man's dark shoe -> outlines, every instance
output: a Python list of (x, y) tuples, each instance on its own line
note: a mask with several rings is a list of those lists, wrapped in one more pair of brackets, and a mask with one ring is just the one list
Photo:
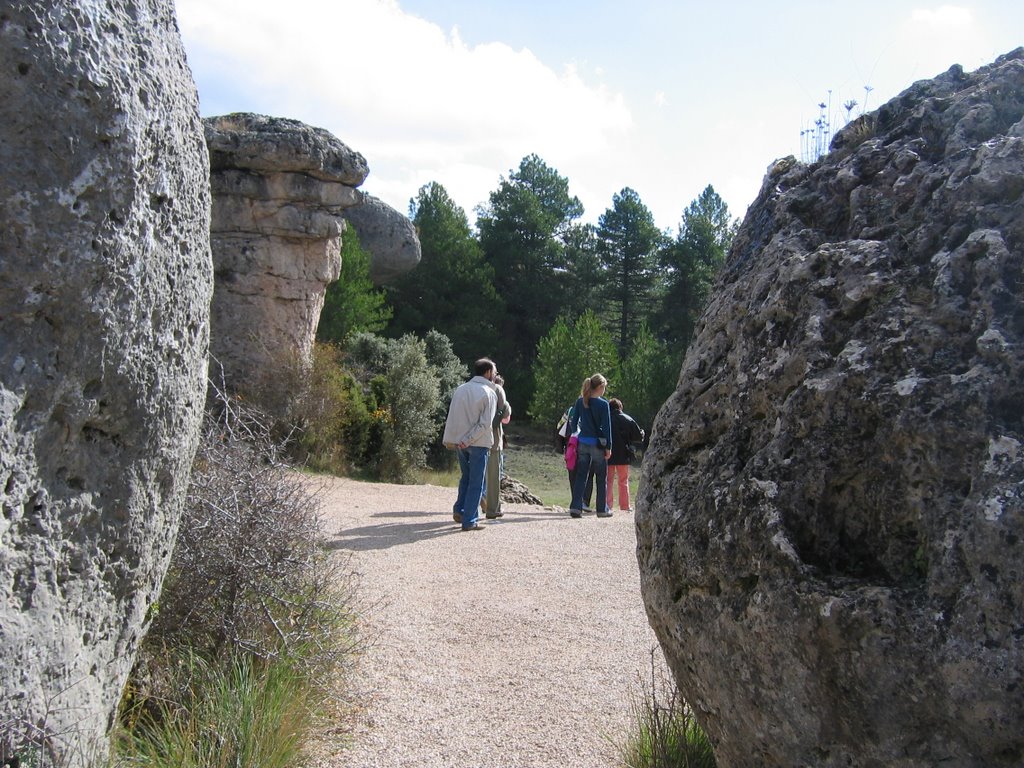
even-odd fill
[(453, 513), (452, 517), (455, 523), (462, 523), (462, 518), (461, 514), (457, 513)]
[(609, 518), (613, 516), (613, 513), (610, 511), (607, 511), (603, 512), (597, 512), (596, 516), (599, 518)]
[(464, 527), (461, 529), (463, 532), (484, 530), (484, 527), (478, 524), (473, 525), (468, 527)]
[(504, 512), (499, 512), (495, 514), (486, 514), (486, 518), (489, 519), (495, 519), (500, 518), (504, 516)]
[(583, 513), (582, 510), (571, 509), (569, 510), (571, 518), (581, 518)]

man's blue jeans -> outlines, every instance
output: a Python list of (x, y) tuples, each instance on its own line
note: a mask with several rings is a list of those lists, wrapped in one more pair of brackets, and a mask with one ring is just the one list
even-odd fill
[(483, 492), (485, 475), (488, 459), (489, 447), (470, 446), (464, 449), (456, 449), (461, 471), (457, 500), (453, 508), (454, 513), (461, 515), (463, 529), (471, 527), (478, 522), (480, 510), (480, 502)]
[(570, 508), (574, 510), (582, 510), (588, 475), (593, 468), (594, 473), (594, 482), (597, 493), (596, 498), (595, 510), (602, 513), (606, 511), (606, 489), (607, 461), (604, 448), (599, 446), (579, 443), (577, 449), (576, 475)]

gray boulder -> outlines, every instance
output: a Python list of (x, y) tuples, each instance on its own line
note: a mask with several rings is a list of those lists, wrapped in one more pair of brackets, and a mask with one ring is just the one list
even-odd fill
[(415, 228), (409, 218), (375, 197), (364, 193), (362, 202), (359, 206), (346, 210), (344, 214), (346, 221), (356, 230), (362, 247), (371, 255), (370, 276), (375, 285), (387, 284), (399, 276), (415, 268), (421, 259), (421, 248)]
[(808, 167), (790, 158), (774, 164), (744, 221), (683, 365), (677, 390), (659, 413), (645, 460), (637, 516), (638, 554), (645, 605), (677, 682), (715, 744), (720, 766), (1019, 766), (1024, 757), (1024, 250), (1024, 48), (971, 74), (956, 66), (934, 80), (921, 82), (838, 134), (828, 156)]
[(47, 745), (39, 764), (82, 765), (102, 757), (121, 693), (169, 559), (196, 444), (206, 388), (209, 301), (212, 288), (209, 236), (208, 164), (195, 88), (185, 61), (171, 0), (88, 2), (67, 0), (49, 3), (4, 3), (0, 32), (0, 318), (0, 753), (26, 738)]

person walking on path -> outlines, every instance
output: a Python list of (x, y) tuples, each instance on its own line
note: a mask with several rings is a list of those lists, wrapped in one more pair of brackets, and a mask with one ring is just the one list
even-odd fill
[[(573, 493), (576, 479), (576, 464), (578, 435), (568, 432), (569, 425), (575, 406), (571, 406), (566, 409), (559, 422), (557, 434), (561, 442), (561, 451), (564, 455), (567, 471), (570, 497)], [(590, 503), (593, 496), (594, 480), (594, 468), (592, 464), (587, 477), (582, 509), (591, 512)]]
[(609, 403), (613, 438), (612, 449), (608, 464), (606, 498), (609, 512), (614, 506), (614, 491), (617, 484), (620, 511), (632, 513), (629, 488), (630, 465), (634, 455), (631, 444), (644, 441), (645, 434), (633, 418), (624, 412), (622, 402), (617, 398), (610, 398)]
[(504, 381), (502, 377), (496, 374), (492, 380), (497, 398), (496, 412), (493, 422), (493, 433), (494, 443), (489, 453), (486, 475), (485, 510), (487, 519), (496, 519), (502, 517), (500, 491), (500, 484), (503, 467), (504, 438), (503, 425), (508, 424), (510, 420), (512, 411), (503, 388)]
[(494, 442), (493, 424), (497, 406), (497, 395), (492, 383), (496, 372), (496, 365), (489, 358), (480, 358), (474, 365), (474, 377), (454, 390), (442, 439), (444, 444), (456, 450), (461, 472), (457, 498), (453, 508), (453, 519), (461, 524), (463, 531), (481, 530), (478, 520), (489, 452)]
[(602, 397), (607, 387), (607, 380), (602, 374), (595, 374), (582, 382), (581, 394), (574, 407), (569, 426), (569, 435), (578, 432), (576, 476), (570, 508), (570, 517), (581, 518), (583, 511), (583, 497), (590, 468), (594, 469), (596, 492), (596, 511), (598, 517), (612, 517), (606, 503), (606, 487), (607, 461), (611, 453), (613, 442), (609, 403)]

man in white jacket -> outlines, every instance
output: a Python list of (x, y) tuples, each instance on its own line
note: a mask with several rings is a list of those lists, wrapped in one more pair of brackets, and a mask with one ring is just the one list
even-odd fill
[(495, 363), (487, 358), (482, 358), (474, 364), (474, 377), (458, 387), (453, 394), (442, 440), (444, 444), (455, 449), (458, 457), (461, 473), (457, 499), (453, 507), (453, 519), (461, 524), (463, 532), (481, 530), (478, 520), (489, 452), (494, 442), (493, 422), (497, 405), (497, 396), (492, 383), (496, 372)]

